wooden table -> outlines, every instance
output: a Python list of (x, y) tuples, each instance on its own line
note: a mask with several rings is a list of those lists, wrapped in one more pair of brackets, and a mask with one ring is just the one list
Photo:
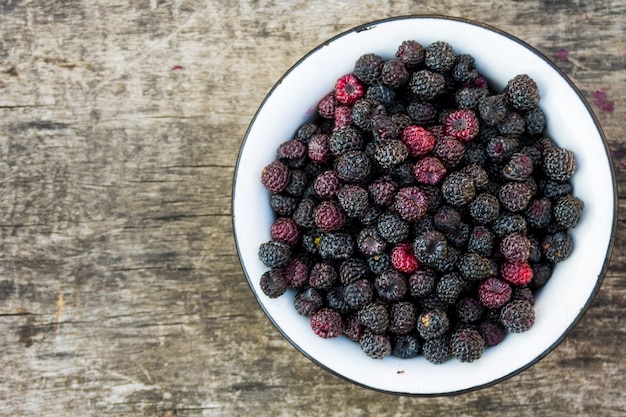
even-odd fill
[(626, 193), (626, 36), (626, 2), (618, 0), (596, 2), (447, 0), (426, 3), (381, 1), (344, 2), (303, 1), (263, 2), (155, 0), (41, 1), (5, 0), (0, 3), (0, 408), (2, 416), (235, 416), (367, 416), (384, 415), (459, 416), (621, 416), (626, 414), (626, 356), (624, 331), (626, 288), (626, 237), (619, 228), (612, 260), (600, 292), (582, 321), (558, 348), (528, 371), (490, 388), (455, 397), (405, 398), (375, 392), (352, 385), (313, 364), (282, 338), (259, 308), (241, 270), (232, 236), (230, 194), (236, 158), (247, 125), (272, 84), (305, 53), (337, 33), (366, 22), (388, 16), (420, 13), (453, 15), (484, 21), (522, 38), (554, 60), (568, 74), (593, 105), (613, 152), (621, 206)]

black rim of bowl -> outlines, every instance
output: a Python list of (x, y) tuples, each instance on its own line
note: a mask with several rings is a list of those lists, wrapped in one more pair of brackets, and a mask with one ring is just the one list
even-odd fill
[[(599, 291), (607, 271), (614, 245), (618, 205), (616, 181), (613, 164), (607, 140), (598, 119), (582, 93), (566, 74), (547, 56), (526, 42), (507, 32), (485, 23), (464, 18), (441, 15), (406, 15), (386, 18), (359, 25), (342, 32), (322, 43), (307, 53), (288, 69), (273, 86), (261, 103), (247, 129), (239, 151), (233, 178), (231, 198), (231, 218), (236, 248), (240, 262), (248, 283), (258, 304), (272, 324), (286, 340), (302, 354), (318, 366), (327, 371), (355, 385), (379, 392), (395, 395), (422, 397), (451, 396), (478, 390), (493, 386), (518, 374), (533, 366), (560, 345), (589, 309), (591, 303)], [(351, 33), (356, 33), (370, 29), (382, 24), (394, 21), (421, 19), (435, 19), (455, 21), (472, 25), (494, 32), (511, 40), (521, 45), (539, 57), (553, 68), (569, 85), (578, 96), (592, 118), (602, 140), (610, 170), (613, 194), (613, 216), (610, 236), (604, 262), (593, 290), (577, 316), (557, 340), (534, 359), (523, 366), (510, 373), (486, 383), (455, 391), (436, 393), (421, 393), (399, 392), (375, 388), (352, 379), (339, 373), (320, 362), (309, 354), (290, 338), (274, 320), (265, 308), (252, 284), (251, 278), (243, 262), (239, 245), (235, 231), (234, 203), (236, 183), (240, 159), (251, 129), (254, 124), (259, 113), (275, 90), (292, 71), (310, 56), (328, 44)]]

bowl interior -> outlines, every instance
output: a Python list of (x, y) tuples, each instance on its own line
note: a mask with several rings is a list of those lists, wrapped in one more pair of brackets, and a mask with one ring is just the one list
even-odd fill
[[(600, 128), (580, 94), (556, 67), (536, 51), (512, 36), (478, 23), (438, 17), (407, 17), (376, 22), (345, 33), (318, 47), (300, 61), (277, 83), (260, 108), (250, 126), (242, 146), (236, 171), (233, 195), (233, 224), (241, 263), (260, 305), (281, 333), (299, 350), (321, 366), (356, 383), (373, 389), (396, 393), (422, 395), (454, 393), (487, 385), (511, 376), (537, 361), (558, 344), (566, 333), (578, 320), (600, 285), (611, 247), (615, 220), (615, 185), (607, 147)], [(542, 97), (540, 104), (546, 115), (547, 135), (576, 154), (578, 170), (573, 179), (574, 193), (585, 202), (585, 211), (573, 233), (575, 248), (570, 258), (557, 266), (550, 281), (541, 291), (536, 300), (536, 323), (528, 332), (508, 335), (500, 345), (487, 349), (481, 359), (472, 363), (461, 363), (453, 359), (441, 365), (433, 365), (422, 357), (406, 360), (390, 357), (375, 361), (362, 353), (359, 346), (343, 337), (325, 341), (312, 333), (308, 319), (297, 314), (292, 305), (294, 294), (288, 293), (277, 299), (268, 299), (259, 288), (259, 278), (267, 269), (257, 258), (258, 246), (269, 239), (269, 229), (273, 219), (267, 193), (260, 184), (260, 171), (274, 159), (277, 145), (292, 138), (297, 128), (311, 117), (319, 100), (332, 90), (337, 78), (352, 71), (355, 60), (364, 53), (376, 53), (387, 59), (394, 55), (398, 45), (406, 39), (418, 40), (423, 46), (440, 39), (450, 43), (457, 53), (468, 53), (474, 57), (479, 71), (499, 90), (516, 74), (527, 73), (537, 82)]]

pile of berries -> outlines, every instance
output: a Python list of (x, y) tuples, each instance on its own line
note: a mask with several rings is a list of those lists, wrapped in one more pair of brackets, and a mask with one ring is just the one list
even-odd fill
[(544, 135), (545, 116), (538, 104), (540, 97), (536, 83), (525, 73), (511, 79), (502, 91), (495, 91), (477, 70), (472, 56), (456, 53), (450, 44), (439, 40), (425, 47), (415, 40), (404, 41), (390, 60), (373, 53), (363, 55), (356, 61), (353, 73), (338, 78), (334, 90), (319, 101), (316, 117), (300, 126), (291, 138), (278, 147), (276, 159), (262, 170), (261, 181), (269, 193), (275, 220), (271, 227), (271, 241), (260, 244), (259, 259), (269, 268), (260, 279), (260, 288), (271, 299), (292, 291), (296, 312), (310, 318), (311, 329), (322, 338), (344, 336), (357, 343), (368, 356), (379, 359), (391, 355), (408, 359), (422, 354), (428, 361), (439, 364), (453, 357), (465, 363), (479, 359), (486, 348), (499, 344), (507, 334), (527, 331), (535, 322), (534, 302), (535, 292), (547, 283), (556, 264), (569, 257), (574, 247), (570, 232), (578, 223), (585, 204), (573, 194), (571, 178), (577, 168), (574, 154)]

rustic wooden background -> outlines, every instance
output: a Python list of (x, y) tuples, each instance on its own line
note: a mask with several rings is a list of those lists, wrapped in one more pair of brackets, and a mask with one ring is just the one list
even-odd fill
[(372, 20), (403, 14), (446, 14), (481, 20), (521, 37), (556, 61), (588, 98), (606, 133), (614, 159), (621, 207), (626, 203), (626, 4), (625, 0), (431, 1), (330, 1), (128, 0), (62, 1), (0, 0), (0, 416), (319, 416), (462, 416), (623, 416), (626, 412), (626, 337), (626, 239), (622, 209), (612, 262), (596, 300), (574, 331), (554, 352), (527, 371), (493, 387), (456, 397), (404, 398), (375, 392), (353, 385), (317, 367), (283, 339), (258, 307), (240, 268), (232, 235), (230, 200), (232, 178), (238, 150), (250, 119), (275, 81), (305, 53), (337, 33)]

